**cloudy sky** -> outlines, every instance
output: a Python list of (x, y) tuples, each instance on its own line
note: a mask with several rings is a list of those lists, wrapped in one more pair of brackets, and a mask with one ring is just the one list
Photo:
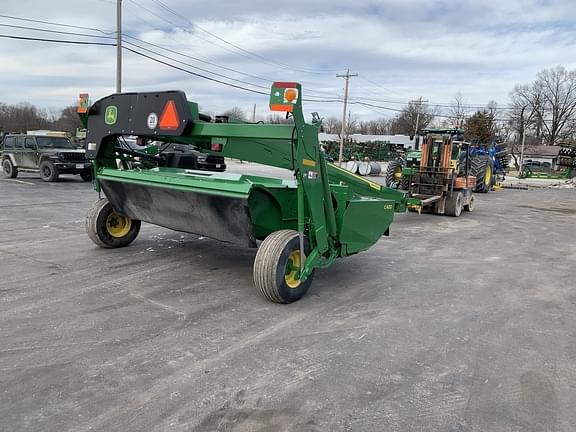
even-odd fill
[[(531, 82), (540, 69), (561, 65), (576, 70), (576, 0), (331, 0), (276, 2), (264, 0), (123, 0), (125, 46), (133, 50), (124, 52), (123, 91), (182, 89), (206, 111), (218, 113), (236, 105), (249, 113), (255, 103), (259, 117), (268, 114), (266, 93), (272, 80), (297, 81), (303, 83), (304, 95), (316, 100), (333, 101), (343, 96), (344, 79), (335, 77), (348, 69), (359, 76), (350, 79), (350, 95), (353, 102), (371, 103), (377, 107), (354, 104), (350, 106), (351, 113), (359, 119), (391, 116), (409, 100), (422, 96), (432, 104), (450, 103), (459, 90), (469, 105), (483, 105), (494, 99), (503, 107), (508, 103), (508, 94), (515, 84)], [(26, 101), (44, 108), (61, 107), (74, 103), (78, 93), (87, 91), (93, 99), (115, 92), (115, 47), (65, 44), (0, 38), (0, 102), (15, 103)], [(0, 35), (114, 44), (116, 0), (3, 0), (0, 5)], [(305, 103), (305, 111), (319, 111), (323, 117), (341, 114), (341, 102), (310, 102)], [(251, 92), (217, 83), (162, 64), (158, 60), (188, 71), (255, 91)], [(44, 22), (18, 20), (13, 17)]]

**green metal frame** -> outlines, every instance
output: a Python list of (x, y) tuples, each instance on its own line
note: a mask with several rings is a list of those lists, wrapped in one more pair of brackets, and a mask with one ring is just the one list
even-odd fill
[[(288, 181), (264, 177), (225, 173), (202, 174), (174, 168), (155, 168), (140, 170), (118, 169), (116, 159), (124, 157), (116, 151), (119, 134), (109, 133), (97, 144), (97, 153), (93, 161), (96, 191), (101, 191), (101, 182), (109, 181), (200, 193), (247, 200), (256, 237), (262, 239), (272, 231), (288, 228), (297, 230), (300, 234), (302, 247), (304, 234), (309, 238), (311, 250), (301, 267), (299, 278), (305, 280), (315, 268), (330, 266), (336, 258), (353, 254), (370, 247), (387, 230), (393, 219), (393, 213), (420, 206), (420, 201), (344, 170), (326, 161), (317, 138), (321, 121), (305, 122), (300, 97), (290, 102), (282, 101), (281, 92), (289, 85), (301, 95), (301, 85), (297, 83), (274, 83), (271, 93), (271, 107), (284, 103), (285, 110), (291, 112), (295, 124), (212, 123), (199, 120), (198, 105), (192, 101), (187, 103), (194, 122), (188, 132), (179, 136), (158, 134), (139, 130), (136, 135), (154, 140), (194, 145), (206, 153), (249, 161), (294, 171), (294, 181)], [(87, 140), (89, 147), (91, 125), (102, 121), (101, 109), (91, 109), (83, 118), (89, 132)], [(212, 144), (219, 144), (222, 151), (212, 151)]]
[(564, 171), (558, 172), (549, 172), (537, 171), (530, 169), (525, 169), (528, 167), (524, 167), (519, 174), (518, 178), (522, 179), (526, 178), (541, 179), (557, 180), (562, 179), (569, 179), (573, 177), (573, 167), (567, 167)]

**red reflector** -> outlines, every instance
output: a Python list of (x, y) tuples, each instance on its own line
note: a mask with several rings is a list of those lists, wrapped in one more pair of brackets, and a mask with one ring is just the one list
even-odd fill
[(168, 100), (161, 115), (159, 123), (159, 129), (173, 130), (178, 129), (180, 122), (174, 100)]
[(212, 143), (211, 146), (211, 150), (215, 152), (221, 152), (222, 150), (222, 144), (218, 143)]

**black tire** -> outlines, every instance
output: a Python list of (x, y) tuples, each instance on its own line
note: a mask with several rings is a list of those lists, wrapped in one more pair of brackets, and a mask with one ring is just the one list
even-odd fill
[(93, 204), (87, 214), (86, 221), (86, 228), (89, 238), (97, 245), (104, 248), (115, 248), (124, 247), (130, 244), (138, 235), (141, 225), (141, 221), (131, 219), (125, 216), (116, 213), (109, 202), (106, 198), (101, 198)]
[(485, 193), (489, 193), (495, 182), (494, 169), (493, 161), (486, 155), (480, 155), (472, 158), (470, 171), (476, 178), (476, 185), (473, 192)]
[(90, 171), (86, 171), (88, 172), (82, 172), (80, 175), (83, 181), (87, 182), (92, 181), (92, 172)]
[(473, 212), (475, 208), (475, 198), (473, 194), (472, 194), (470, 198), (469, 204), (465, 205), (464, 206), (464, 210), (468, 212)]
[(406, 191), (410, 191), (411, 179), (409, 176), (404, 176), (404, 174), (401, 178), (400, 185), (399, 189)]
[(524, 178), (529, 178), (531, 177), (533, 173), (531, 169), (527, 166), (523, 166), (520, 172), (519, 177), (519, 178), (523, 179)]
[(463, 209), (463, 204), (464, 200), (463, 193), (459, 191), (455, 191), (446, 198), (445, 209), (445, 214), (449, 216), (459, 217)]
[(2, 163), (3, 170), (4, 174), (7, 178), (16, 178), (18, 174), (18, 168), (14, 166), (9, 158), (6, 158)]
[[(389, 162), (387, 167), (385, 179), (386, 186), (392, 188), (399, 188), (402, 182), (401, 171), (404, 165), (404, 160), (399, 159)], [(400, 171), (400, 177), (397, 175)]]
[[(265, 298), (272, 302), (286, 304), (297, 301), (305, 295), (313, 280), (314, 273), (313, 271), (304, 282), (293, 279), (294, 273), (289, 273), (296, 255), (296, 263), (299, 267), (298, 258), (300, 249), (298, 232), (291, 230), (282, 230), (271, 233), (261, 244), (257, 252), (254, 264), (254, 280), (256, 287)], [(305, 255), (309, 254), (309, 243), (305, 237)], [(291, 274), (293, 286), (288, 283)]]
[(58, 169), (53, 162), (49, 161), (44, 161), (40, 163), (39, 169), (40, 171), (40, 176), (43, 181), (50, 182), (56, 182), (59, 178), (59, 174)]

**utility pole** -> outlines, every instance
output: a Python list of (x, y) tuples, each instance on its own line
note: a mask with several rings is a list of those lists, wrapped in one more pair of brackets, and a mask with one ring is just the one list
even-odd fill
[(416, 103), (418, 108), (417, 113), (415, 129), (415, 134), (414, 132), (415, 137), (418, 135), (419, 125), (421, 109), (423, 102), (428, 102), (428, 100), (423, 100), (422, 97), (419, 97), (419, 99), (411, 102)]
[(116, 92), (121, 94), (122, 88), (122, 0), (117, 0), (117, 8), (116, 12), (117, 24), (117, 34), (116, 43), (117, 47), (116, 78)]
[(343, 110), (341, 131), (340, 138), (339, 158), (338, 160), (340, 165), (343, 158), (344, 138), (346, 121), (346, 115), (348, 95), (349, 81), (350, 77), (358, 76), (358, 74), (350, 74), (349, 68), (345, 75), (336, 75), (336, 77), (341, 77), (345, 78), (345, 86), (344, 103)]
[(525, 141), (525, 128), (524, 117), (524, 113), (526, 106), (522, 106), (520, 117), (522, 134), (520, 161), (518, 175), (519, 179), (522, 172), (523, 162), (524, 153)]
[(521, 110), (520, 118), (522, 135), (520, 160), (519, 173), (519, 177), (522, 171), (525, 143), (525, 138), (526, 122), (530, 122), (535, 112), (534, 108), (526, 121), (524, 118), (524, 114), (525, 110), (528, 106), (529, 105), (524, 105)]
[(256, 104), (253, 105), (253, 109), (252, 122), (255, 123), (256, 121)]

